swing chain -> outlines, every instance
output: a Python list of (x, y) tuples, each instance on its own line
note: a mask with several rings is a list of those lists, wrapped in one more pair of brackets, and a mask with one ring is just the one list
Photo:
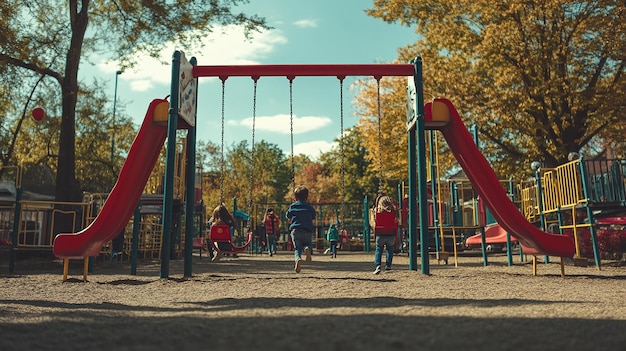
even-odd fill
[(381, 79), (377, 78), (377, 96), (378, 118), (378, 145), (379, 151), (378, 149), (379, 155), (379, 194), (383, 193), (383, 151), (382, 145), (383, 141), (382, 132), (382, 120), (381, 103), (380, 84), (380, 80)]
[(339, 78), (340, 82), (340, 139), (339, 141), (341, 157), (340, 164), (340, 168), (341, 194), (340, 192), (341, 200), (341, 212), (339, 217), (341, 225), (343, 224), (345, 209), (345, 160), (344, 137), (344, 117), (343, 94), (343, 78)]
[[(250, 159), (249, 183), (248, 210), (248, 214), (251, 214), (252, 209), (253, 183), (254, 166), (255, 162), (255, 135), (256, 113), (257, 89), (257, 79), (253, 78), (254, 82), (253, 95), (253, 104), (252, 127), (251, 154)], [(247, 224), (252, 228), (251, 223)]]
[(221, 166), (220, 173), (220, 183), (219, 190), (220, 188), (219, 200), (219, 204), (223, 204), (223, 195), (225, 166), (224, 165), (225, 161), (224, 160), (224, 140), (225, 118), (225, 84), (226, 78), (222, 79), (221, 104), (221, 151), (220, 168)]
[(295, 187), (295, 167), (294, 148), (294, 144), (293, 121), (293, 78), (288, 77), (289, 81), (289, 96), (290, 118), (290, 129), (291, 163), (291, 181), (292, 189), (296, 188)]

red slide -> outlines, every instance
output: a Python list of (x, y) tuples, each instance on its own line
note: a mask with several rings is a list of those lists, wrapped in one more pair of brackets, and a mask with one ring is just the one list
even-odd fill
[(463, 123), (456, 109), (448, 99), (437, 99), (425, 106), (426, 120), (432, 120), (432, 104), (442, 103), (446, 105), (450, 113), (450, 123), (440, 128), (453, 154), (462, 167), (474, 188), (485, 202), (496, 220), (503, 228), (520, 241), (524, 248), (525, 253), (536, 255), (549, 255), (563, 257), (573, 257), (575, 252), (575, 246), (572, 238), (565, 235), (547, 233), (538, 229), (527, 220), (509, 198), (492, 168), (475, 144), (471, 135)]
[[(486, 244), (503, 245), (507, 243), (506, 237), (507, 231), (500, 225), (496, 223), (485, 227), (485, 238)], [(471, 236), (467, 238), (465, 244), (470, 247), (482, 247), (482, 234), (477, 234)], [(515, 238), (511, 238), (511, 243), (515, 243), (517, 241)]]
[(95, 219), (88, 227), (77, 233), (58, 234), (55, 238), (53, 246), (54, 255), (58, 257), (79, 258), (98, 255), (104, 243), (110, 241), (124, 229), (133, 213), (165, 141), (167, 134), (167, 127), (161, 126), (153, 122), (154, 112), (158, 105), (164, 103), (169, 105), (166, 99), (154, 99), (150, 104), (142, 125), (132, 145), (126, 160), (121, 170), (117, 181), (103, 206), (101, 211)]

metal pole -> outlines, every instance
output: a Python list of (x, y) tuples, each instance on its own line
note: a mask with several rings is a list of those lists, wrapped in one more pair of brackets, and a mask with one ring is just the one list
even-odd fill
[(421, 265), (422, 274), (430, 274), (429, 257), (428, 242), (429, 244), (428, 221), (428, 216), (429, 212), (427, 198), (427, 182), (425, 140), (425, 116), (424, 105), (423, 86), (422, 63), (421, 57), (417, 57), (414, 62), (415, 68), (415, 72), (414, 79), (416, 90), (417, 119), (416, 128), (417, 158), (417, 171), (418, 175), (417, 179), (419, 203), (419, 214)]
[(168, 114), (168, 133), (166, 147), (166, 161), (163, 203), (162, 230), (161, 265), (160, 278), (169, 278), (169, 273), (170, 249), (172, 232), (174, 187), (175, 169), (174, 171), (176, 152), (176, 135), (178, 118), (179, 102), (179, 85), (180, 67), (182, 51), (175, 51), (172, 58), (172, 81), (170, 97), (171, 97), (170, 108)]
[(192, 256), (194, 232), (195, 197), (195, 193), (196, 143), (196, 127), (194, 126), (188, 129), (187, 146), (187, 156), (186, 191), (185, 202), (186, 206), (185, 211), (185, 244), (184, 267), (184, 277), (192, 277)]
[(122, 72), (123, 71), (120, 70), (116, 71), (115, 82), (114, 94), (113, 111), (113, 131), (111, 137), (111, 155), (110, 153), (111, 162), (113, 162), (114, 158), (115, 141), (116, 127), (116, 105), (117, 99), (118, 81), (118, 77)]

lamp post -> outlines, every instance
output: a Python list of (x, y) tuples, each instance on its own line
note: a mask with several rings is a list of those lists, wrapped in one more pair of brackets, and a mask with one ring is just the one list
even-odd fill
[(118, 79), (119, 75), (123, 72), (121, 70), (117, 70), (116, 72), (115, 81), (114, 95), (113, 112), (113, 131), (111, 137), (111, 162), (113, 162), (114, 158), (115, 141), (116, 125), (116, 107), (117, 97)]

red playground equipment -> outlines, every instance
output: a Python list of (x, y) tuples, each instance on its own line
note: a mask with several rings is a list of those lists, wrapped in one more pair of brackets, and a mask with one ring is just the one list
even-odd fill
[(220, 254), (234, 254), (239, 253), (245, 251), (250, 244), (252, 240), (252, 232), (248, 232), (246, 242), (241, 246), (237, 246), (233, 244), (229, 225), (215, 225), (211, 227), (209, 237), (213, 245), (213, 248)]

